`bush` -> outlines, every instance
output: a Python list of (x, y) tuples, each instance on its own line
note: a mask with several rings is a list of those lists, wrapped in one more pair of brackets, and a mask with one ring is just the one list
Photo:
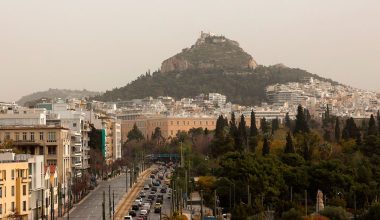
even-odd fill
[(320, 215), (328, 217), (331, 220), (348, 220), (349, 218), (349, 216), (347, 212), (341, 207), (325, 207), (325, 209), (324, 210), (320, 212)]
[(280, 219), (285, 220), (301, 220), (303, 219), (302, 216), (301, 212), (293, 208), (287, 211), (282, 213), (282, 218)]

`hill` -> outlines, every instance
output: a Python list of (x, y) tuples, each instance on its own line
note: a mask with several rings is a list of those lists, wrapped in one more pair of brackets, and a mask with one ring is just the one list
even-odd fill
[(98, 92), (89, 91), (84, 89), (85, 90), (77, 90), (57, 89), (49, 89), (49, 90), (37, 92), (24, 96), (17, 101), (18, 104), (26, 106), (31, 106), (34, 104), (33, 103), (37, 102), (42, 99), (49, 99), (47, 100), (59, 98), (63, 99), (74, 98), (81, 98), (94, 96), (102, 94)]
[(202, 93), (216, 92), (227, 95), (230, 102), (245, 105), (250, 105), (259, 104), (263, 101), (266, 101), (265, 92), (265, 87), (269, 85), (277, 83), (300, 82), (306, 78), (311, 77), (324, 81), (331, 81), (297, 68), (289, 68), (282, 64), (271, 66), (267, 66), (257, 65), (256, 61), (250, 55), (240, 48), (238, 43), (222, 36), (218, 36), (202, 33), (201, 36), (191, 48), (183, 49), (182, 52), (164, 61), (160, 70), (151, 74), (147, 73), (139, 77), (125, 86), (120, 88), (116, 88), (93, 98), (100, 101), (108, 101), (127, 100), (151, 96), (155, 97), (160, 96), (171, 96), (177, 98), (192, 97)]

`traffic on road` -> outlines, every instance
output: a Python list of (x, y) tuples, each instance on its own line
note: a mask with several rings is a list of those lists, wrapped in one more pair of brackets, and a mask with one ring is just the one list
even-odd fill
[(124, 216), (124, 220), (160, 220), (163, 215), (170, 213), (171, 203), (171, 189), (169, 186), (170, 181), (169, 179), (173, 171), (173, 167), (172, 163), (166, 164), (162, 163), (158, 163), (158, 168), (152, 171), (151, 175), (144, 180), (144, 186), (138, 194), (133, 203), (130, 210), (128, 210), (128, 215)]

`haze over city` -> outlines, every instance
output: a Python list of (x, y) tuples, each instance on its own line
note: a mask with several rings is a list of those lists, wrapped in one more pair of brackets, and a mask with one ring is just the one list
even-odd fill
[(2, 77), (0, 91), (0, 101), (14, 101), (27, 94), (51, 88), (82, 89), (101, 91), (123, 86), (148, 70), (154, 71), (160, 67), (162, 61), (194, 43), (201, 31), (207, 31), (223, 35), (239, 42), (241, 47), (250, 54), (259, 64), (268, 65), (282, 63), (290, 67), (298, 67), (327, 78), (359, 88), (380, 91), (378, 82), (379, 77), (380, 41), (380, 1), (301, 1), (205, 1), (173, 1), (67, 1), (63, 2), (41, 1), (26, 2), (12, 1), (0, 1), (0, 72)]

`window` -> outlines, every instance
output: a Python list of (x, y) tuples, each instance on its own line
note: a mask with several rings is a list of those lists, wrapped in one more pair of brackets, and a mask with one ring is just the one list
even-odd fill
[(56, 142), (56, 133), (54, 132), (48, 132), (48, 135), (47, 142)]
[(15, 203), (13, 201), (11, 204), (11, 211), (14, 212), (15, 210)]
[(20, 139), (19, 132), (16, 132), (15, 135), (15, 141), (19, 141)]
[(0, 185), (0, 198), (2, 198), (2, 187)]
[(25, 141), (27, 140), (27, 134), (28, 133), (24, 132), (22, 134), (22, 140)]
[(15, 170), (12, 169), (11, 172), (11, 177), (13, 181), (15, 177)]
[(35, 134), (36, 133), (32, 132), (30, 134), (30, 140), (33, 141), (35, 140)]
[(48, 155), (56, 155), (56, 146), (48, 146)]
[(177, 121), (177, 125), (179, 125), (179, 121)]
[(0, 204), (0, 215), (2, 215), (2, 204)]
[(42, 132), (39, 133), (40, 139), (40, 140), (44, 140), (44, 133)]
[(77, 127), (77, 123), (73, 123), (73, 127)]
[(23, 211), (26, 211), (26, 201), (23, 201)]
[(55, 160), (47, 160), (47, 164), (50, 165), (54, 165), (54, 167), (57, 163), (57, 161)]
[(23, 185), (23, 194), (25, 197), (26, 193), (26, 185)]
[(13, 185), (11, 188), (11, 196), (14, 196), (15, 194), (15, 187)]
[(4, 140), (10, 140), (10, 132), (5, 132)]

